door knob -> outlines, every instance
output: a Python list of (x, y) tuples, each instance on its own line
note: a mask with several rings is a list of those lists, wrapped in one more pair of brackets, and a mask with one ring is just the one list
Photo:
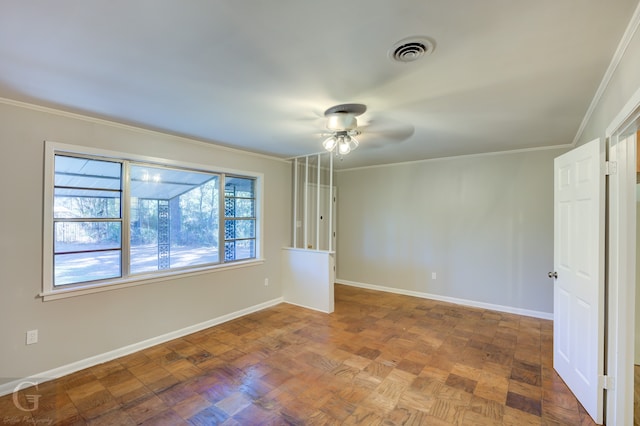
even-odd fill
[(548, 277), (551, 278), (557, 279), (558, 277), (558, 276), (557, 272), (548, 272)]

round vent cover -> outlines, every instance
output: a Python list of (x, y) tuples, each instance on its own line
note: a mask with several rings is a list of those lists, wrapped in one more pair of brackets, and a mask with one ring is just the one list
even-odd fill
[(415, 61), (426, 55), (430, 55), (434, 48), (434, 43), (425, 38), (407, 38), (396, 43), (389, 51), (389, 55), (392, 60), (405, 63)]

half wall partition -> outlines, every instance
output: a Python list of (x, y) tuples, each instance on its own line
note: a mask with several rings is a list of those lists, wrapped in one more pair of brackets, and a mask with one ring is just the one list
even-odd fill
[(333, 156), (329, 152), (292, 159), (293, 201), (292, 245), (283, 249), (283, 299), (290, 303), (329, 313), (334, 311), (335, 250), (336, 228), (336, 204), (337, 192), (334, 185)]

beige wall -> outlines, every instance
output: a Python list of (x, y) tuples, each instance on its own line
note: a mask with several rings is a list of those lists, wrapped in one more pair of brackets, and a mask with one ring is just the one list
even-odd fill
[[(500, 154), (411, 163), (338, 172), (337, 177), (339, 192), (338, 206), (337, 279), (363, 284), (375, 285), (548, 313), (553, 311), (553, 282), (545, 276), (553, 267), (553, 158), (565, 151), (543, 150), (508, 154)], [(436, 280), (431, 279), (432, 272), (436, 272)]]
[[(290, 244), (290, 165), (283, 161), (229, 150), (157, 133), (143, 131), (0, 103), (0, 142), (2, 150), (0, 173), (0, 325), (0, 384), (42, 372), (228, 314), (281, 297), (280, 247)], [(95, 147), (193, 163), (197, 163), (264, 174), (264, 264), (159, 282), (141, 286), (46, 302), (35, 296), (41, 291), (43, 184), (43, 140)], [(39, 344), (25, 346), (25, 331), (39, 329)], [(269, 287), (264, 286), (264, 278), (269, 278)]]

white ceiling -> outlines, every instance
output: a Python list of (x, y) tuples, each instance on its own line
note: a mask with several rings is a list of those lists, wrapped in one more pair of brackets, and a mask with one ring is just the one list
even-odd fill
[[(363, 124), (360, 147), (340, 163), (343, 168), (477, 153), (571, 144), (639, 0), (482, 0), (289, 0), (255, 1), (189, 0), (56, 0), (0, 0), (0, 96), (286, 158), (321, 151), (323, 111), (336, 104), (351, 102), (367, 104), (368, 110), (358, 121)], [(436, 43), (433, 53), (414, 63), (395, 63), (388, 58), (388, 50), (399, 40), (413, 36), (427, 36)]]

